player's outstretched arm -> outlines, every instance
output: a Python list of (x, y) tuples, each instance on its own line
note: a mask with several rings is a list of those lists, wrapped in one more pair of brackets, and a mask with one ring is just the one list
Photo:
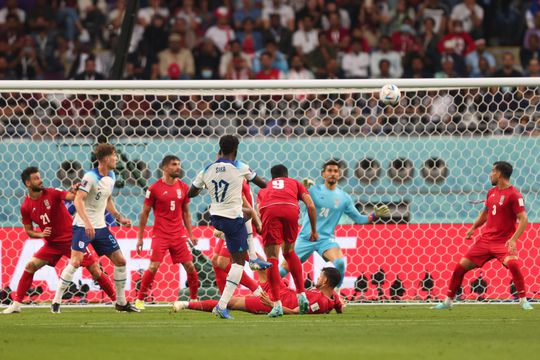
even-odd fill
[(308, 193), (302, 195), (302, 201), (305, 203), (310, 223), (312, 231), (311, 230), (310, 240), (312, 241), (316, 241), (318, 240), (317, 225), (316, 221), (317, 217), (317, 211), (314, 203), (311, 197)]
[(32, 226), (33, 225), (28, 224), (24, 224), (24, 229), (27, 235), (31, 238), (42, 238), (50, 236), (52, 230), (51, 227), (47, 227), (42, 231), (35, 231)]
[(467, 231), (466, 235), (466, 239), (471, 239), (476, 229), (484, 225), (487, 220), (488, 211), (485, 208), (479, 215), (473, 224), (471, 228)]
[(144, 230), (147, 224), (149, 215), (151, 210), (151, 206), (145, 204), (143, 207), (140, 217), (139, 222), (139, 227), (138, 232), (137, 243), (136, 248), (137, 254), (140, 254), (142, 250), (143, 244)]
[(197, 238), (193, 236), (192, 229), (191, 216), (189, 208), (189, 204), (187, 202), (183, 204), (182, 213), (182, 218), (188, 234), (188, 236), (193, 246), (195, 246), (199, 243)]
[(251, 180), (249, 181), (251, 182), (258, 186), (258, 187), (262, 189), (267, 187), (267, 182), (262, 178), (257, 175)]
[(191, 198), (198, 196), (201, 193), (202, 189), (203, 188), (198, 188), (192, 185), (189, 190), (187, 195), (190, 199)]
[(118, 222), (119, 223), (124, 226), (131, 227), (131, 220), (122, 216), (116, 208), (111, 196), (110, 195), (107, 201), (107, 206), (106, 208), (109, 212)]
[(525, 211), (520, 212), (522, 213), (517, 214), (518, 227), (513, 235), (506, 243), (506, 245), (511, 255), (515, 255), (516, 253), (516, 246), (517, 242), (525, 230), (528, 223), (528, 217)]
[(371, 221), (369, 216), (361, 214), (356, 208), (351, 198), (347, 195), (348, 197), (347, 201), (347, 205), (345, 209), (345, 213), (357, 224), (367, 224)]

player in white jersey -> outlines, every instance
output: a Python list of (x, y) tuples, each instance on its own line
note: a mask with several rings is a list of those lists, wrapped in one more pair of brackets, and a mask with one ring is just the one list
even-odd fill
[(114, 236), (108, 229), (105, 219), (105, 210), (112, 214), (118, 223), (125, 226), (131, 226), (131, 221), (120, 214), (116, 208), (112, 199), (112, 195), (116, 178), (113, 170), (116, 168), (117, 156), (115, 146), (108, 144), (98, 144), (95, 150), (95, 154), (98, 161), (98, 167), (85, 174), (79, 187), (74, 202), (77, 212), (74, 219), (73, 226), (72, 252), (70, 262), (63, 271), (60, 278), (62, 283), (57, 290), (52, 306), (52, 313), (58, 313), (63, 294), (71, 282), (76, 271), (80, 266), (87, 246), (91, 243), (94, 249), (99, 256), (105, 255), (114, 263), (114, 277), (117, 299), (115, 306), (117, 311), (128, 312), (140, 312), (126, 300), (125, 291), (125, 285), (127, 277), (126, 261)]
[[(242, 186), (244, 179), (252, 182), (262, 188), (266, 187), (266, 182), (258, 176), (246, 165), (236, 160), (239, 141), (234, 135), (224, 135), (219, 142), (219, 158), (198, 174), (188, 193), (188, 197), (195, 197), (206, 187), (211, 198), (210, 212), (212, 225), (218, 230), (224, 233), (227, 247), (231, 255), (233, 263), (227, 277), (227, 281), (218, 305), (214, 308), (213, 313), (221, 318), (232, 319), (227, 310), (227, 305), (241, 279), (248, 247), (248, 233), (244, 220), (242, 208), (243, 207)], [(265, 268), (271, 264), (260, 261)]]

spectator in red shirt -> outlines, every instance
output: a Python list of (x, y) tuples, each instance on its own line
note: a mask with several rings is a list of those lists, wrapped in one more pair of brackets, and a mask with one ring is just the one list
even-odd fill
[(453, 20), (453, 31), (447, 34), (439, 41), (438, 45), (438, 49), (440, 53), (444, 53), (445, 49), (452, 48), (454, 53), (460, 56), (466, 56), (471, 52), (475, 50), (475, 44), (471, 36), (463, 30), (462, 22), (458, 20)]
[(273, 80), (282, 79), (283, 75), (280, 70), (272, 66), (273, 61), (272, 54), (266, 51), (261, 54), (260, 59), (262, 70), (257, 73), (255, 78), (259, 80)]

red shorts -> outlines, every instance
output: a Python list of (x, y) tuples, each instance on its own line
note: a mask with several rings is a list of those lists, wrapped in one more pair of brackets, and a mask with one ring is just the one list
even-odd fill
[[(34, 255), (35, 258), (45, 261), (49, 264), (47, 265), (54, 267), (63, 256), (65, 256), (69, 259), (71, 256), (71, 241), (67, 242), (55, 243), (50, 242), (46, 242)], [(97, 260), (90, 250), (88, 248), (84, 254), (82, 262), (82, 267), (87, 267), (91, 265), (97, 261)]]
[(474, 263), (478, 266), (481, 267), (488, 261), (494, 258), (498, 260), (502, 263), (507, 256), (511, 256), (508, 251), (505, 242), (495, 242), (482, 240), (478, 240), (468, 251), (464, 257), (468, 259)]
[(151, 262), (161, 262), (166, 254), (167, 250), (170, 253), (173, 264), (182, 263), (193, 261), (193, 256), (188, 246), (187, 241), (187, 237), (184, 237), (176, 239), (171, 239), (153, 238), (152, 242), (151, 255)]
[(295, 243), (298, 233), (299, 226), (298, 225), (299, 211), (298, 207), (290, 205), (274, 205), (261, 209), (262, 225), (262, 236), (264, 245), (280, 245), (285, 241), (289, 243)]

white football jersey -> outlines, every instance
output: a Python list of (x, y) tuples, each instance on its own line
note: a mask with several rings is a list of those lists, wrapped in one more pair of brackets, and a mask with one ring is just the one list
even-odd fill
[[(98, 169), (93, 169), (93, 170), (86, 172), (82, 180), (79, 190), (87, 193), (88, 194), (84, 202), (87, 215), (92, 225), (96, 229), (104, 228), (107, 226), (105, 218), (105, 214), (108, 198), (112, 195), (116, 179), (115, 173), (111, 170), (107, 176), (100, 176)], [(76, 226), (84, 227), (84, 222), (77, 212), (74, 218), (73, 224)]]
[(211, 199), (210, 214), (233, 219), (243, 216), (242, 209), (242, 186), (244, 179), (251, 181), (256, 177), (256, 173), (251, 170), (247, 165), (237, 161), (231, 161), (220, 158), (215, 162), (209, 165), (202, 171), (197, 176), (192, 185), (200, 189), (207, 187)]

